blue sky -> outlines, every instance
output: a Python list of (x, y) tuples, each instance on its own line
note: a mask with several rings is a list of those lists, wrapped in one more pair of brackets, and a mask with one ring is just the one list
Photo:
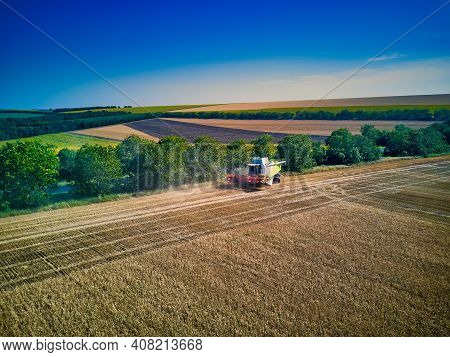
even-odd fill
[[(2, 46), (0, 58), (0, 108), (34, 108), (94, 105), (147, 105), (309, 99), (320, 97), (347, 75), (444, 3), (444, 0), (410, 1), (218, 1), (50, 1), (0, 0), (0, 39)], [(448, 93), (450, 88), (450, 4), (331, 94), (327, 98), (419, 94)], [(2, 4), (4, 1), (89, 64), (128, 95), (123, 95)]]

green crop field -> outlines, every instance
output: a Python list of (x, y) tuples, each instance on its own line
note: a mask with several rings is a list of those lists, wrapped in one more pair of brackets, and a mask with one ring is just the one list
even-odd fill
[(64, 148), (77, 149), (86, 144), (108, 146), (113, 146), (118, 145), (119, 141), (101, 138), (97, 138), (89, 136), (81, 135), (70, 133), (57, 133), (53, 134), (48, 134), (25, 138), (12, 140), (0, 141), (0, 146), (8, 142), (25, 141), (39, 141), (45, 144), (50, 144), (56, 146), (58, 151)]
[(327, 107), (297, 107), (277, 108), (273, 108), (253, 110), (224, 110), (221, 112), (230, 112), (237, 113), (244, 112), (248, 113), (269, 112), (287, 112), (308, 111), (312, 112), (325, 111), (336, 113), (346, 109), (350, 111), (356, 111), (360, 110), (365, 111), (384, 111), (398, 109), (402, 110), (407, 109), (428, 109), (433, 112), (439, 109), (450, 109), (450, 105), (387, 105), (385, 106), (349, 106)]

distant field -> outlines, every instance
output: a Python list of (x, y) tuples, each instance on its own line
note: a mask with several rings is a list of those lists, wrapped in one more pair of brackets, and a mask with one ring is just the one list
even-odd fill
[(297, 110), (311, 107), (322, 108), (338, 108), (342, 109), (350, 107), (359, 107), (363, 106), (367, 107), (382, 106), (386, 107), (399, 106), (414, 106), (418, 105), (427, 107), (432, 106), (450, 106), (450, 94), (443, 94), (441, 95), (427, 95), (405, 96), (378, 97), (358, 98), (331, 99), (313, 100), (284, 101), (245, 103), (237, 103), (214, 105), (203, 107), (192, 108), (181, 110), (186, 112), (211, 111), (234, 111), (253, 110), (258, 111), (266, 109), (272, 109), (289, 108), (289, 111)]
[[(104, 110), (109, 111), (114, 111), (112, 112), (118, 111), (136, 113), (160, 112), (172, 111), (186, 109), (200, 107), (204, 107), (208, 105), (204, 105), (198, 104), (200, 105), (184, 105), (162, 106), (145, 106), (141, 107), (123, 108), (118, 108), (96, 109), (91, 111), (100, 111)], [(87, 110), (81, 110), (79, 111), (69, 111), (72, 112), (82, 112)]]
[(96, 137), (117, 140), (123, 140), (127, 137), (131, 135), (136, 135), (143, 138), (151, 140), (158, 141), (158, 138), (145, 133), (122, 124), (106, 126), (101, 127), (86, 129), (75, 131), (72, 133), (78, 134), (92, 136)]
[[(126, 126), (127, 126), (145, 133), (152, 136), (159, 138), (170, 135), (175, 135), (185, 137), (189, 142), (193, 142), (198, 136), (209, 136), (214, 138), (223, 143), (227, 143), (236, 139), (240, 139), (251, 140), (264, 133), (263, 132), (251, 130), (244, 130), (233, 128), (220, 128), (178, 121), (155, 119), (148, 119), (150, 120), (145, 120), (127, 123)], [(277, 141), (283, 138), (285, 134), (279, 133), (274, 135), (275, 140)], [(313, 140), (322, 141), (324, 137), (313, 137)]]
[(40, 141), (41, 143), (55, 145), (58, 151), (64, 148), (75, 149), (79, 149), (82, 145), (86, 144), (108, 146), (115, 146), (120, 142), (116, 140), (111, 140), (103, 138), (97, 138), (83, 135), (79, 135), (71, 133), (57, 133), (55, 134), (48, 134), (25, 138), (4, 141), (0, 141), (0, 146), (8, 142), (25, 141)]
[(426, 127), (434, 123), (433, 121), (428, 122), (418, 121), (373, 121), (351, 120), (241, 120), (219, 119), (172, 119), (167, 118), (167, 120), (177, 122), (231, 129), (239, 129), (248, 131), (269, 132), (277, 132), (289, 134), (305, 134), (323, 136), (329, 136), (331, 132), (340, 128), (347, 128), (353, 133), (359, 133), (361, 127), (365, 124), (374, 124), (378, 129), (391, 130), (398, 124), (402, 124), (415, 129)]
[(360, 110), (365, 111), (384, 111), (396, 109), (402, 110), (409, 109), (428, 109), (433, 112), (439, 109), (450, 109), (450, 105), (388, 105), (384, 106), (349, 106), (327, 107), (301, 107), (279, 108), (272, 108), (256, 110), (227, 110), (224, 112), (233, 112), (237, 113), (244, 112), (248, 113), (267, 112), (294, 112), (306, 110), (312, 112), (326, 111), (336, 113), (340, 112), (345, 109), (352, 111), (356, 111)]

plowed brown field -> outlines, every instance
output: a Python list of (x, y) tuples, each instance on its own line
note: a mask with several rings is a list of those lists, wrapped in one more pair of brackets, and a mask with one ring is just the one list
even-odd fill
[(226, 128), (265, 132), (279, 132), (289, 134), (305, 134), (321, 136), (329, 136), (332, 132), (341, 128), (346, 128), (354, 134), (360, 133), (361, 127), (366, 124), (371, 124), (381, 130), (393, 130), (396, 125), (402, 124), (414, 129), (426, 128), (436, 122), (432, 121), (428, 122), (424, 121), (371, 121), (349, 120), (263, 120), (219, 119), (165, 118), (172, 121)]
[(201, 187), (136, 198), (8, 218), (0, 219), (0, 335), (410, 335), (448, 335), (450, 331), (449, 308), (450, 274), (450, 185), (448, 179), (450, 157), (432, 159), (390, 161), (335, 171), (287, 177), (282, 185), (250, 192), (232, 188)]

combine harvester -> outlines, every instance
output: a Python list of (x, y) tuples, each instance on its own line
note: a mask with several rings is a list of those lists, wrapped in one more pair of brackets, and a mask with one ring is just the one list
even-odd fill
[(285, 163), (285, 161), (276, 161), (278, 162), (271, 161), (266, 157), (262, 158), (258, 157), (254, 157), (251, 163), (248, 164), (246, 168), (237, 169), (232, 173), (227, 175), (227, 180), (232, 183), (248, 186), (256, 186), (277, 184), (281, 182), (281, 165)]

